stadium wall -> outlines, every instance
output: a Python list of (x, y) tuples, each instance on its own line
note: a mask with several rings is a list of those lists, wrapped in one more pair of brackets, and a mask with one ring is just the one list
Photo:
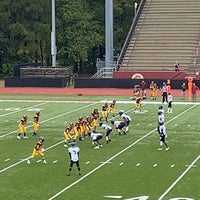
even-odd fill
[[(74, 82), (74, 88), (134, 88), (135, 85), (139, 85), (141, 83), (142, 79), (87, 79), (81, 78), (83, 79), (75, 79)], [(173, 89), (180, 89), (183, 82), (185, 82), (187, 85), (187, 79), (183, 79), (181, 80), (171, 80), (171, 85)], [(161, 87), (163, 83), (163, 82), (167, 82), (167, 79), (156, 79), (158, 80), (150, 79), (145, 79), (148, 88), (150, 84), (152, 80), (153, 81), (157, 83), (158, 87)], [(199, 88), (200, 86), (200, 85), (198, 80), (194, 80), (194, 81)]]
[(67, 86), (68, 81), (67, 79), (62, 77), (56, 78), (38, 77), (33, 78), (29, 78), (11, 77), (6, 77), (5, 80), (5, 87), (52, 87), (63, 88)]
[(135, 78), (142, 79), (151, 79), (155, 80), (156, 79), (160, 79), (162, 76), (162, 79), (168, 79), (172, 80), (173, 79), (178, 80), (185, 79), (186, 75), (186, 72), (182, 71), (177, 72), (173, 71), (114, 71), (113, 74), (113, 78), (116, 79), (126, 79), (126, 78), (130, 79)]

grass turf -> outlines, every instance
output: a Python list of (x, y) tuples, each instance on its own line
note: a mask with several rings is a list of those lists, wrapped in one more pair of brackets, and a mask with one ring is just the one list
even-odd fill
[[(167, 141), (170, 147), (170, 151), (157, 151), (159, 144), (159, 140), (158, 135), (155, 129), (157, 125), (157, 109), (159, 104), (146, 104), (141, 108), (146, 112), (142, 113), (133, 113), (132, 111), (135, 105), (128, 97), (72, 96), (62, 96), (50, 95), (42, 96), (10, 95), (4, 95), (2, 99), (25, 100), (23, 101), (0, 101), (0, 108), (1, 127), (0, 136), (0, 144), (1, 148), (0, 161), (0, 190), (1, 198), (9, 200), (14, 199), (42, 199), (78, 199), (97, 200), (111, 198), (145, 200), (162, 200), (200, 199), (200, 195), (198, 191), (200, 181), (199, 174), (199, 152), (200, 138), (198, 130), (200, 129), (198, 117), (200, 110), (200, 104), (176, 104), (176, 97), (173, 104), (173, 114), (165, 114), (166, 125), (168, 136)], [(77, 145), (81, 148), (80, 157), (81, 171), (82, 175), (79, 176), (75, 165), (70, 177), (66, 177), (69, 161), (69, 156), (66, 149), (63, 145), (63, 133), (64, 129), (69, 122), (74, 122), (81, 116), (85, 117), (89, 115), (94, 108), (101, 109), (103, 99), (110, 100), (114, 98), (117, 100), (116, 111), (123, 110), (132, 117), (129, 134), (120, 136), (113, 131), (111, 136), (112, 142), (106, 145), (104, 137), (102, 140), (104, 147), (98, 150), (94, 150), (90, 139), (86, 137), (84, 141), (77, 141)], [(24, 160), (30, 155), (38, 138), (32, 136), (32, 121), (34, 114), (37, 109), (41, 110), (39, 134), (45, 137), (44, 149), (48, 165), (37, 162), (41, 158), (38, 156), (32, 160), (29, 167)], [(27, 131), (29, 139), (16, 140), (18, 122), (24, 114), (28, 115)], [(98, 126), (98, 132), (104, 133), (102, 129)], [(115, 119), (121, 119), (117, 114)], [(31, 102), (31, 99), (40, 101)], [(164, 105), (165, 111), (168, 105)], [(196, 158), (194, 165), (191, 165)], [(161, 102), (160, 98), (156, 102)]]

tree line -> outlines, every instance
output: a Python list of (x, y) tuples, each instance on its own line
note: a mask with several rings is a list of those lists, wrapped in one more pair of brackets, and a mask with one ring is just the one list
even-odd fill
[[(43, 66), (51, 66), (51, 27), (52, 23), (51, 14), (51, 0), (36, 0), (32, 1), (28, 0), (0, 0), (0, 7), (0, 77), (12, 76), (13, 72), (13, 65), (21, 63), (36, 62), (41, 62)], [(105, 0), (56, 0), (56, 35), (57, 57), (57, 66), (73, 66), (74, 72), (87, 73), (94, 73), (96, 70), (96, 58), (104, 59), (105, 53)], [(134, 4), (136, 0), (113, 0), (114, 8), (114, 55), (119, 54), (124, 42), (135, 14), (134, 11)]]

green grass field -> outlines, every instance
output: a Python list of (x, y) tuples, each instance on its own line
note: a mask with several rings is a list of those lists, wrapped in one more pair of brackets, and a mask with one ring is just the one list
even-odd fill
[[(128, 200), (200, 200), (200, 170), (199, 166), (200, 162), (200, 127), (199, 120), (200, 106), (199, 102), (195, 103), (183, 102), (175, 102), (179, 100), (174, 98), (172, 114), (165, 114), (166, 127), (168, 136), (167, 141), (170, 147), (169, 151), (158, 151), (159, 143), (159, 137), (155, 130), (157, 126), (157, 111), (158, 107), (161, 103), (161, 98), (154, 103), (150, 100), (143, 102), (142, 113), (132, 113), (135, 103), (129, 97), (73, 96), (43, 95), (45, 96), (7, 95), (1, 95), (0, 106), (0, 117), (1, 121), (0, 140), (0, 199), (11, 200), (45, 200), (49, 199), (64, 200), (80, 200), (78, 199), (91, 200), (117, 199)], [(104, 100), (110, 102), (114, 97), (117, 100), (116, 111), (123, 110), (131, 116), (132, 120), (129, 133), (125, 135), (120, 136), (113, 130), (111, 135), (112, 141), (106, 145), (104, 137), (102, 140), (103, 147), (98, 150), (93, 149), (91, 139), (86, 137), (84, 141), (77, 141), (77, 145), (81, 148), (80, 154), (81, 176), (78, 175), (76, 166), (74, 166), (70, 177), (66, 176), (68, 170), (69, 160), (69, 156), (67, 152), (67, 148), (63, 146), (64, 137), (63, 132), (66, 126), (70, 122), (75, 122), (80, 116), (87, 117), (95, 107), (100, 110)], [(43, 164), (40, 160), (39, 155), (31, 161), (31, 165), (27, 165), (26, 160), (31, 154), (35, 144), (38, 138), (32, 136), (33, 129), (32, 124), (33, 116), (37, 110), (41, 110), (40, 124), (38, 133), (45, 138), (44, 146), (46, 159), (49, 164)], [(28, 117), (27, 132), (29, 138), (25, 139), (17, 140), (18, 126), (19, 121), (25, 113)], [(102, 129), (98, 126), (98, 132), (104, 133)], [(119, 115), (116, 114), (115, 119), (120, 119)], [(163, 106), (167, 111), (167, 104)], [(111, 125), (110, 120), (107, 124)]]

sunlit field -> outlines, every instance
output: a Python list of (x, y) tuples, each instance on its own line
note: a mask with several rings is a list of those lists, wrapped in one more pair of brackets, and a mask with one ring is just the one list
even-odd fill
[[(158, 152), (159, 144), (159, 137), (156, 130), (158, 117), (157, 112), (159, 105), (162, 105), (160, 97), (155, 101), (148, 99), (142, 102), (142, 111), (133, 112), (136, 103), (128, 97), (117, 96), (113, 97), (99, 96), (85, 96), (33, 95), (0, 95), (0, 117), (1, 121), (0, 140), (0, 199), (11, 200), (44, 200), (48, 199), (65, 200), (77, 200), (81, 199), (88, 200), (104, 200), (108, 199), (135, 200), (200, 200), (200, 125), (199, 121), (200, 111), (200, 102), (184, 102), (177, 98), (174, 98), (172, 114), (165, 113), (165, 121), (167, 133), (167, 143), (170, 148), (168, 151), (162, 150)], [(128, 134), (119, 136), (113, 127), (111, 135), (111, 142), (107, 144), (104, 136), (101, 141), (104, 147), (95, 150), (90, 137), (85, 137), (84, 141), (76, 140), (77, 147), (80, 147), (80, 159), (81, 175), (78, 175), (78, 170), (74, 164), (71, 176), (67, 176), (69, 161), (68, 147), (64, 147), (64, 137), (63, 133), (66, 126), (70, 123), (75, 123), (80, 117), (87, 118), (96, 107), (101, 112), (102, 105), (106, 102), (110, 103), (115, 97), (116, 101), (116, 110), (115, 117), (109, 115), (107, 124), (112, 126), (110, 120), (122, 120), (118, 113), (121, 109), (132, 118)], [(45, 139), (43, 148), (48, 164), (43, 164), (39, 155), (32, 159), (30, 165), (27, 165), (27, 158), (31, 155), (39, 136), (43, 136)], [(17, 139), (19, 122), (23, 115), (28, 115), (28, 120), (26, 126), (28, 139)], [(33, 136), (33, 118), (37, 111), (41, 112), (38, 136)], [(102, 127), (97, 127), (97, 132), (104, 133)], [(165, 111), (167, 111), (167, 104), (163, 104)]]

